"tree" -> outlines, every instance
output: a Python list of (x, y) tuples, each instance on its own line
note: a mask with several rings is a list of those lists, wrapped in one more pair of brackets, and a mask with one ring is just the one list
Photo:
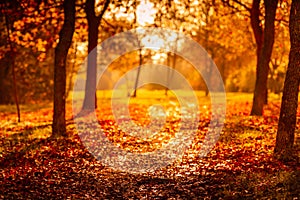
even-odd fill
[(138, 51), (139, 53), (139, 66), (138, 66), (136, 78), (134, 88), (134, 92), (132, 96), (133, 97), (137, 97), (138, 81), (139, 81), (140, 73), (143, 61), (142, 49), (141, 47), (140, 40), (139, 42), (138, 40), (139, 44), (140, 47)]
[[(6, 12), (4, 12), (5, 21), (7, 34), (7, 39), (10, 51), (11, 58), (9, 63), (12, 69), (12, 74), (14, 93), (13, 91), (16, 106), (17, 110), (18, 122), (22, 121), (21, 120), (19, 104), (18, 93), (16, 77), (15, 60), (15, 55), (14, 57), (15, 51), (15, 49), (12, 42), (10, 38), (11, 33), (11, 29), (12, 23)], [(6, 5), (9, 6), (9, 5), (10, 4)], [(6, 4), (6, 1), (5, 2)]]
[(62, 2), (32, 1), (13, 0), (8, 1), (0, 2), (0, 67), (0, 93), (3, 94), (0, 98), (0, 104), (10, 104), (14, 102), (15, 93), (14, 84), (10, 77), (13, 76), (13, 71), (15, 71), (15, 79), (17, 80), (19, 103), (34, 103), (46, 100), (53, 100), (54, 49), (58, 37), (58, 33), (61, 28), (63, 20), (63, 15)]
[(102, 18), (109, 5), (110, 1), (111, 0), (105, 0), (103, 9), (102, 10), (98, 17), (95, 11), (95, 0), (87, 0), (85, 4), (85, 10), (88, 23), (88, 61), (87, 74), (84, 101), (83, 105), (82, 110), (93, 110), (97, 107), (96, 94), (96, 85), (97, 63), (97, 49), (99, 29), (99, 26)]
[(274, 41), (275, 30), (274, 25), (277, 6), (279, 0), (264, 0), (265, 8), (265, 26), (263, 31), (260, 25), (259, 10), (260, 0), (253, 0), (253, 3), (251, 11), (251, 25), (253, 29), (254, 34), (257, 45), (257, 58), (256, 79), (251, 115), (257, 115), (261, 116), (263, 112), (263, 107), (267, 100), (267, 83), (268, 77), (269, 65), (271, 58)]
[[(248, 11), (250, 15), (251, 26), (253, 31), (256, 45), (256, 55), (257, 59), (256, 66), (256, 80), (255, 84), (253, 102), (252, 106), (251, 115), (256, 115), (261, 116), (263, 112), (263, 107), (266, 102), (267, 104), (267, 84), (269, 68), (269, 65), (271, 58), (274, 41), (275, 30), (274, 25), (276, 13), (277, 8), (278, 0), (264, 0), (265, 12), (264, 19), (264, 23), (262, 23), (261, 17), (260, 6), (261, 0), (253, 0), (251, 9), (245, 2), (237, 0), (232, 0), (232, 2)], [(222, 0), (226, 5), (230, 7), (236, 11), (239, 11), (237, 7), (230, 4), (230, 0)], [(262, 24), (264, 24), (264, 28), (263, 29)]]
[(295, 134), (296, 121), (296, 117), (298, 104), (298, 98), (300, 79), (300, 22), (300, 1), (294, 0), (292, 2), (290, 13), (290, 21), (289, 25), (290, 33), (290, 38), (291, 46), (289, 56), (289, 62), (285, 80), (283, 94), (282, 98), (280, 115), (277, 134), (276, 139), (276, 143), (274, 153), (276, 157), (282, 160), (289, 160), (292, 154)]
[[(252, 40), (252, 34), (248, 26), (245, 22), (248, 18), (245, 13), (249, 11), (241, 11), (233, 12), (231, 7), (222, 5), (221, 0), (211, 1), (206, 0), (201, 2), (197, 1), (192, 2), (184, 1), (160, 1), (156, 7), (158, 8), (157, 19), (156, 25), (174, 29), (190, 36), (205, 48), (205, 49), (212, 59), (217, 65), (225, 83), (227, 77), (233, 73), (240, 71), (242, 67), (247, 69), (252, 63), (248, 60), (252, 61), (254, 56), (253, 52), (248, 50), (253, 48), (254, 44)], [(204, 82), (200, 76), (199, 85), (199, 89), (207, 90), (205, 91), (208, 96), (208, 91)], [(207, 62), (207, 75), (211, 73), (209, 70), (210, 67)]]
[(66, 127), (65, 114), (66, 92), (66, 61), (69, 49), (72, 43), (72, 38), (74, 33), (75, 25), (75, 0), (65, 0), (63, 4), (64, 10), (64, 23), (62, 28), (59, 34), (59, 41), (55, 49), (55, 55), (54, 78), (54, 109), (52, 129), (52, 136), (66, 136)]
[[(132, 95), (132, 97), (137, 97), (138, 82), (139, 82), (140, 73), (143, 62), (142, 47), (142, 45), (141, 38), (137, 37), (137, 42), (139, 47), (140, 47), (138, 51), (139, 53), (138, 52), (139, 58), (139, 64), (138, 66), (136, 78), (134, 87), (134, 91)], [(135, 11), (136, 10), (134, 14), (134, 24), (137, 25), (138, 25), (137, 14), (138, 9), (136, 7)]]

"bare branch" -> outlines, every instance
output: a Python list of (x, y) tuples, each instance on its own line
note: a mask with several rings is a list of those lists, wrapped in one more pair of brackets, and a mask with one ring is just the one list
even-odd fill
[[(231, 1), (237, 4), (242, 7), (249, 12), (251, 12), (251, 8), (249, 7), (245, 4), (237, 0), (233, 0)], [(235, 9), (233, 10), (238, 10), (240, 11), (238, 8), (231, 4), (230, 5), (230, 0), (222, 0), (223, 4), (224, 4), (229, 7)]]
[(103, 8), (100, 14), (99, 15), (98, 17), (97, 15), (97, 20), (99, 20), (99, 22), (102, 18), (110, 3), (110, 0), (106, 0)]
[(115, 29), (117, 27), (114, 26), (105, 19), (103, 17), (102, 19), (106, 24)]

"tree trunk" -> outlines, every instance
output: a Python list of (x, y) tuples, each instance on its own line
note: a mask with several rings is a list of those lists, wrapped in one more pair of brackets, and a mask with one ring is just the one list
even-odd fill
[(142, 65), (143, 61), (142, 50), (140, 47), (139, 52), (139, 64), (137, 72), (137, 74), (135, 82), (134, 92), (132, 96), (132, 97), (136, 97), (137, 95), (138, 84), (140, 73), (140, 72)]
[(87, 0), (85, 4), (85, 11), (88, 23), (88, 58), (87, 75), (84, 100), (82, 110), (93, 111), (97, 106), (96, 88), (97, 82), (96, 84), (97, 74), (97, 51), (99, 27), (101, 20), (110, 2), (110, 0), (106, 0), (105, 3), (104, 7), (100, 15), (96, 17), (95, 8), (95, 0)]
[(285, 80), (284, 85), (281, 107), (280, 116), (278, 126), (278, 130), (276, 139), (276, 143), (274, 153), (276, 157), (282, 160), (289, 160), (292, 156), (293, 148), (295, 133), (297, 108), (298, 104), (298, 98), (300, 79), (300, 22), (300, 0), (293, 0), (292, 3), (290, 13), (290, 24), (289, 22), (291, 47), (289, 57), (289, 62)]
[(256, 80), (252, 108), (251, 115), (256, 115), (261, 116), (263, 112), (263, 107), (267, 100), (267, 83), (269, 67), (269, 64), (271, 57), (274, 41), (275, 28), (274, 27), (275, 16), (278, 2), (278, 0), (264, 0), (265, 8), (265, 27), (263, 32), (260, 26), (259, 13), (259, 8), (260, 0), (253, 0), (253, 6), (251, 12), (251, 23), (254, 33), (257, 45), (257, 59)]
[(56, 137), (57, 136), (66, 136), (66, 128), (65, 113), (66, 91), (66, 61), (69, 48), (70, 48), (75, 27), (75, 0), (65, 0), (63, 4), (64, 10), (64, 23), (62, 28), (59, 34), (59, 41), (55, 50), (55, 55), (54, 78), (54, 109), (52, 129), (52, 136)]
[[(88, 57), (87, 76), (85, 92), (85, 96), (83, 106), (83, 110), (94, 110), (96, 107), (96, 85), (97, 63), (97, 53), (98, 35), (99, 31), (98, 30), (99, 22), (97, 19), (97, 17), (90, 14), (87, 14), (88, 26)], [(94, 2), (93, 0), (91, 1), (87, 0), (85, 4), (89, 4), (91, 2), (95, 3)]]
[[(207, 56), (205, 59), (205, 64), (207, 76), (208, 80), (206, 81), (210, 82), (211, 76), (211, 65), (210, 60)], [(212, 54), (212, 50), (210, 49), (209, 48), (209, 37), (210, 31), (206, 29), (205, 30), (205, 40), (204, 42), (205, 48), (207, 52)], [(205, 23), (207, 24), (211, 24), (210, 20), (209, 19), (209, 14), (211, 7), (210, 5), (206, 4), (205, 7)], [(209, 90), (208, 85), (211, 83), (206, 83), (205, 86), (205, 96), (208, 96), (210, 91)], [(213, 59), (212, 57), (211, 59)]]
[(165, 88), (165, 96), (168, 96), (168, 92), (170, 83), (170, 74), (171, 70), (170, 65), (171, 62), (170, 58), (171, 54), (170, 51), (167, 55), (167, 64), (168, 68), (167, 75), (166, 79), (167, 77), (166, 84), (167, 86)]

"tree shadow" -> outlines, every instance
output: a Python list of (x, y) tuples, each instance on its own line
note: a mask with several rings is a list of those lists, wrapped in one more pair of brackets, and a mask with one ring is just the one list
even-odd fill
[[(18, 165), (17, 163), (21, 161), (26, 153), (27, 153), (33, 150), (39, 149), (41, 146), (46, 145), (51, 142), (57, 142), (62, 139), (66, 139), (64, 138), (55, 138), (51, 136), (51, 133), (43, 138), (30, 138), (30, 136), (34, 134), (34, 131), (43, 130), (41, 129), (51, 128), (52, 123), (49, 123), (45, 124), (31, 127), (24, 130), (18, 133), (11, 134), (10, 136), (5, 138), (5, 137), (0, 138), (0, 143), (2, 147), (2, 150), (0, 160), (0, 167), (6, 167), (14, 165), (14, 166)], [(68, 125), (69, 125), (73, 123), (73, 121), (68, 119), (67, 124)]]

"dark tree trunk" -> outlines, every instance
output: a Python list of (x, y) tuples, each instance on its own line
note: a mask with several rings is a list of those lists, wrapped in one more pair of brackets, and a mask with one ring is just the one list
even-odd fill
[[(97, 62), (97, 52), (98, 36), (99, 30), (98, 32), (99, 21), (96, 16), (92, 15), (92, 11), (86, 11), (87, 15), (88, 25), (88, 59), (87, 76), (85, 92), (85, 96), (83, 106), (83, 110), (94, 110), (96, 107), (96, 84)], [(93, 4), (94, 6), (94, 1), (92, 0), (87, 0), (86, 3), (86, 8), (89, 10), (95, 8), (90, 8), (89, 4)]]
[(132, 96), (132, 97), (136, 97), (137, 95), (138, 84), (140, 73), (141, 68), (143, 61), (142, 50), (140, 47), (139, 52), (139, 64), (137, 72), (137, 74), (135, 82), (134, 92)]
[(105, 3), (104, 7), (102, 11), (99, 16), (96, 16), (95, 9), (95, 0), (87, 0), (85, 4), (85, 11), (88, 23), (88, 58), (87, 75), (84, 100), (82, 110), (91, 111), (93, 111), (97, 106), (96, 88), (97, 82), (96, 84), (97, 66), (97, 51), (99, 27), (102, 18), (110, 2), (110, 0), (106, 0)]
[(167, 67), (168, 65), (167, 78), (166, 76), (167, 80), (166, 82), (167, 87), (165, 87), (165, 96), (168, 96), (168, 92), (170, 83), (170, 74), (171, 70), (170, 65), (171, 61), (170, 58), (171, 54), (170, 51), (167, 55)]
[(281, 107), (280, 116), (278, 126), (278, 130), (276, 139), (276, 143), (274, 152), (276, 157), (282, 160), (289, 160), (292, 156), (295, 133), (296, 119), (297, 110), (298, 102), (298, 98), (300, 79), (300, 15), (300, 0), (293, 0), (292, 3), (290, 13), (290, 24), (289, 22), (291, 47), (289, 57), (289, 62), (285, 80), (284, 85)]
[(269, 64), (271, 57), (274, 41), (275, 28), (274, 27), (275, 16), (278, 2), (278, 0), (264, 0), (265, 8), (265, 27), (263, 32), (260, 25), (259, 14), (259, 8), (260, 0), (253, 0), (253, 6), (251, 12), (251, 23), (254, 33), (257, 45), (257, 59), (256, 80), (251, 115), (256, 115), (261, 116), (263, 112), (263, 107), (267, 100), (267, 83), (269, 67)]
[[(205, 64), (208, 81), (210, 82), (211, 76), (211, 66), (210, 59), (208, 58), (205, 59)], [(204, 43), (206, 51), (207, 51), (212, 54), (212, 50), (210, 49), (209, 48), (209, 37), (210, 31), (206, 29), (205, 32), (205, 39)], [(207, 24), (211, 24), (210, 20), (209, 19), (209, 13), (211, 8), (210, 5), (206, 4), (205, 7), (204, 11), (205, 15), (205, 23)], [(210, 91), (208, 87), (209, 83), (208, 83), (206, 84), (205, 85), (205, 96), (208, 96)], [(212, 57), (211, 59), (213, 59)]]
[(256, 52), (257, 60), (257, 66), (258, 68), (258, 63), (260, 63), (260, 56), (262, 47), (263, 39), (263, 30), (260, 23), (261, 23), (260, 18), (259, 20), (260, 12), (260, 0), (253, 0), (251, 11), (251, 26), (253, 30), (256, 44), (257, 46)]
[(75, 0), (65, 0), (63, 4), (64, 10), (64, 23), (62, 28), (59, 34), (59, 41), (55, 50), (55, 55), (54, 78), (54, 109), (52, 129), (52, 134), (54, 137), (59, 136), (66, 136), (66, 128), (65, 113), (66, 91), (66, 62), (68, 51), (71, 45), (75, 26)]

